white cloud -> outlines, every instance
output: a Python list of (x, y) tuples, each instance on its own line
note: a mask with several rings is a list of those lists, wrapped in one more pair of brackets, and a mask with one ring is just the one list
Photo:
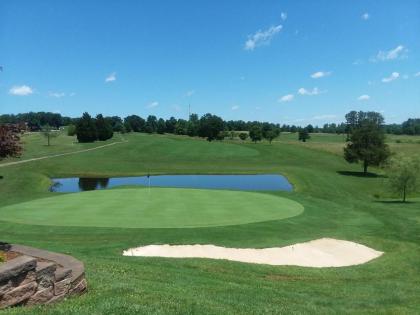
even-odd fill
[(371, 58), (371, 62), (384, 61), (386, 61), (398, 59), (402, 59), (407, 57), (406, 54), (408, 50), (402, 45), (400, 45), (396, 47), (395, 48), (388, 51), (379, 51), (376, 56)]
[(414, 74), (415, 77), (419, 77), (420, 76), (420, 72), (418, 72)]
[(173, 110), (176, 112), (180, 112), (181, 111), (181, 107), (180, 106), (175, 104), (175, 105), (172, 106)]
[(63, 92), (50, 92), (47, 94), (51, 97), (60, 98), (65, 96), (66, 94)]
[(362, 14), (361, 18), (364, 20), (368, 20), (370, 17), (369, 13), (365, 12), (367, 13)]
[(110, 74), (105, 78), (105, 82), (107, 83), (111, 82), (116, 81), (116, 73), (114, 72)]
[(22, 96), (26, 96), (32, 94), (34, 92), (32, 88), (26, 85), (22, 85), (20, 86), (13, 86), (9, 91), (9, 92), (11, 95)]
[(287, 13), (285, 12), (281, 12), (281, 18), (284, 22), (287, 18)]
[(311, 73), (311, 78), (316, 79), (325, 77), (331, 75), (332, 72), (329, 72), (320, 71), (316, 72), (312, 74)]
[(356, 60), (351, 64), (355, 65), (359, 65), (363, 64), (363, 60), (359, 59)]
[(273, 26), (268, 29), (263, 31), (259, 30), (255, 34), (251, 35), (248, 36), (248, 40), (245, 42), (244, 49), (247, 50), (253, 50), (257, 47), (270, 44), (271, 40), (276, 34), (280, 32), (283, 26), (281, 25), (276, 25), (278, 26)]
[(185, 95), (185, 96), (190, 97), (195, 94), (195, 90), (190, 90), (186, 92)]
[(359, 101), (366, 101), (370, 99), (370, 96), (365, 94), (360, 96), (357, 98)]
[(401, 75), (397, 72), (393, 72), (389, 77), (386, 77), (382, 79), (382, 82), (387, 83), (391, 82), (399, 78), (400, 76)]
[(282, 102), (289, 102), (293, 100), (294, 99), (294, 95), (292, 94), (288, 94), (286, 95), (285, 95), (278, 99), (280, 100), (277, 101)]
[(68, 95), (71, 97), (76, 95), (76, 93), (74, 92), (72, 92)]
[(318, 95), (322, 93), (325, 93), (325, 91), (321, 91), (316, 87), (311, 90), (308, 90), (304, 88), (300, 88), (298, 91), (298, 94), (302, 95), (306, 95), (310, 96), (314, 95)]
[(239, 105), (235, 105), (230, 108), (234, 111), (239, 109), (241, 107)]
[(154, 108), (158, 106), (159, 104), (159, 102), (155, 101), (150, 103), (145, 107), (150, 108)]

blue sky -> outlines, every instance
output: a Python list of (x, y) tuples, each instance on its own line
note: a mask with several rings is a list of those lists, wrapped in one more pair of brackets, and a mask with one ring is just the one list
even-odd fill
[(302, 1), (221, 1), (42, 1), (2, 0), (0, 4), (0, 66), (0, 113), (14, 113), (30, 111), (52, 111), (79, 117), (84, 110), (93, 114), (120, 115), (136, 114), (144, 117), (151, 114), (166, 118), (171, 116), (188, 118), (188, 103), (194, 112), (201, 114), (210, 112), (228, 119), (259, 120), (300, 125), (342, 121), (345, 113), (351, 110), (373, 110), (382, 112), (388, 122), (400, 122), (410, 117), (420, 117), (420, 0)]

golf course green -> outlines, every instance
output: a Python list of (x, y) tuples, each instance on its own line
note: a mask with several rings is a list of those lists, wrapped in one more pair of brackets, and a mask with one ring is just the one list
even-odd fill
[(0, 216), (8, 221), (27, 224), (65, 226), (115, 227), (128, 228), (177, 228), (233, 225), (282, 219), (298, 215), (303, 212), (303, 206), (296, 202), (282, 197), (267, 194), (251, 192), (195, 189), (155, 188), (139, 188), (135, 189), (118, 189), (75, 193), (39, 199), (6, 207), (0, 209)]
[[(273, 143), (230, 140), (208, 142), (197, 138), (171, 135), (151, 135), (140, 133), (116, 134), (113, 139), (101, 142), (81, 144), (73, 137), (61, 135), (48, 147), (41, 133), (29, 133), (22, 137), (25, 151), (20, 159), (6, 159), (0, 162), (0, 240), (72, 255), (84, 263), (89, 288), (87, 294), (47, 306), (5, 309), (1, 314), (45, 315), (50, 314), (275, 314), (420, 314), (420, 193), (411, 194), (405, 205), (389, 192), (385, 170), (371, 167), (369, 176), (362, 176), (360, 165), (347, 163), (343, 158), (344, 135), (313, 134), (307, 143), (298, 142), (297, 134), (282, 133)], [(205, 244), (231, 248), (267, 248), (288, 246), (321, 238), (331, 238), (359, 243), (385, 254), (363, 265), (338, 268), (317, 268), (260, 265), (213, 259), (174, 259), (158, 257), (122, 257), (123, 250), (142, 246), (164, 244), (174, 245)], [(263, 193), (207, 190), (205, 197), (201, 190), (150, 188), (122, 187), (98, 191), (66, 194), (50, 193), (51, 178), (143, 176), (150, 173), (154, 175), (165, 174), (284, 174), (293, 185), (293, 192), (277, 191)], [(393, 152), (416, 156), (420, 151), (420, 136), (387, 136), (387, 142)], [(20, 164), (6, 164), (14, 161), (28, 161)], [(30, 160), (41, 156), (47, 157), (40, 160)], [(55, 156), (64, 153), (75, 154)]]

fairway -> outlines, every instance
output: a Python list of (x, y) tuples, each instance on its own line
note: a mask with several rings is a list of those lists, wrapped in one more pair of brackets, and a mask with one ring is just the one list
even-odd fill
[(143, 189), (120, 189), (69, 194), (35, 200), (6, 207), (0, 209), (0, 215), (4, 220), (17, 223), (40, 225), (69, 226), (110, 227), (133, 228), (175, 228), (221, 226), (242, 224), (283, 219), (301, 214), (304, 210), (303, 206), (296, 202), (288, 199), (272, 195), (252, 192), (192, 189), (145, 188)]

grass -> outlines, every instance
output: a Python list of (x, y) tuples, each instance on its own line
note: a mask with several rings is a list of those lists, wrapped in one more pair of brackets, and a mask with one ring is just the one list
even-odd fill
[(67, 194), (57, 197), (44, 198), (0, 208), (0, 216), (11, 222), (39, 225), (72, 226), (138, 228), (186, 228), (213, 226), (233, 225), (265, 221), (278, 220), (303, 213), (303, 207), (297, 202), (284, 198), (267, 194), (237, 191), (226, 191), (191, 189), (157, 188), (140, 188), (138, 189), (116, 189), (108, 191), (94, 191), (79, 193)]
[[(360, 166), (347, 164), (339, 154), (325, 150), (322, 146), (343, 145), (334, 138), (316, 141), (315, 137), (305, 145), (283, 134), (274, 144), (232, 141), (211, 143), (186, 137), (130, 134), (125, 136), (128, 142), (84, 153), (0, 168), (0, 174), (4, 176), (0, 181), (0, 207), (48, 197), (49, 177), (84, 176), (120, 176), (152, 174), (190, 174), (275, 173), (284, 174), (294, 184), (295, 192), (271, 192), (272, 197), (284, 197), (298, 202), (306, 208), (302, 214), (284, 219), (227, 226), (190, 228), (115, 228), (32, 225), (9, 222), (6, 217), (0, 217), (0, 234), (2, 240), (53, 250), (74, 255), (85, 263), (90, 292), (79, 298), (73, 298), (56, 305), (9, 309), (3, 314), (135, 314), (144, 313), (167, 314), (242, 314), (281, 313), (372, 314), (385, 313), (418, 314), (420, 310), (420, 263), (420, 196), (413, 196), (408, 204), (381, 202), (390, 197), (386, 188), (386, 178), (379, 176), (364, 177), (344, 175), (339, 172), (360, 172)], [(316, 239), (322, 237), (330, 237), (358, 242), (384, 252), (380, 258), (360, 266), (326, 269), (258, 265), (202, 259), (177, 259), (130, 257), (121, 257), (123, 249), (150, 244), (214, 244), (219, 246), (260, 248), (286, 245)], [(401, 150), (418, 154), (418, 145), (414, 143), (403, 143)], [(54, 150), (64, 150), (57, 141)], [(373, 167), (370, 172), (379, 173)]]

